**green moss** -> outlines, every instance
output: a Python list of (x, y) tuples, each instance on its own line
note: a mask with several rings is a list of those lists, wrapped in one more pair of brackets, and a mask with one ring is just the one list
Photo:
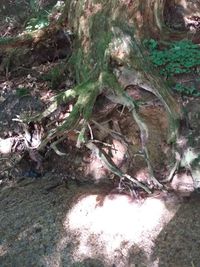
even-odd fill
[[(82, 46), (80, 36), (77, 36), (75, 47), (75, 51), (70, 59), (68, 63), (70, 64), (73, 73), (75, 73), (76, 81), (77, 83), (81, 83), (89, 80), (93, 80), (98, 79), (99, 74), (103, 70), (107, 70), (109, 62), (107, 51), (108, 46), (112, 38), (112, 34), (109, 30), (108, 20), (106, 17), (105, 13), (97, 12), (96, 14), (88, 18), (89, 29), (87, 38), (87, 44), (88, 48)], [(98, 26), (101, 25), (101, 27)]]
[(82, 118), (84, 118), (87, 122), (91, 116), (94, 104), (99, 93), (99, 83), (97, 82), (88, 81), (76, 87), (77, 93), (79, 95), (75, 105), (74, 106), (72, 111), (69, 116), (66, 120), (62, 125), (58, 127), (58, 131), (61, 131), (68, 130), (74, 127), (78, 121)]
[(69, 60), (68, 64), (70, 65), (70, 68), (72, 72), (75, 76), (75, 80), (77, 84), (79, 84), (83, 82), (88, 80), (89, 79), (91, 74), (91, 70), (90, 66), (87, 61), (82, 48), (77, 48), (79, 49), (75, 50), (77, 52), (74, 52)]
[(42, 80), (50, 82), (49, 83), (49, 87), (53, 89), (57, 89), (61, 83), (65, 81), (67, 77), (66, 67), (65, 64), (59, 64), (50, 70), (47, 74), (43, 74), (41, 77)]

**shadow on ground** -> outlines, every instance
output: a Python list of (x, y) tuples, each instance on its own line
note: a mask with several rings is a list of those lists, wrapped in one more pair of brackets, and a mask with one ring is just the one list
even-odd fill
[(154, 251), (153, 257), (159, 259), (159, 267), (180, 267), (199, 266), (200, 258), (200, 238), (199, 240), (200, 232), (200, 195), (194, 194), (183, 203), (176, 214), (173, 218), (162, 230), (158, 236), (155, 242)]
[[(44, 178), (36, 180), (27, 179), (12, 187), (5, 187), (0, 189), (0, 257), (1, 267), (89, 267), (180, 267), (198, 266), (200, 259), (200, 214), (199, 195), (195, 194), (189, 198), (182, 200), (176, 196), (167, 194), (151, 197), (143, 201), (136, 201), (125, 195), (110, 194), (102, 196), (102, 188), (95, 185), (78, 185), (74, 182), (67, 183), (52, 176), (45, 176)], [(101, 197), (101, 204), (98, 203)]]

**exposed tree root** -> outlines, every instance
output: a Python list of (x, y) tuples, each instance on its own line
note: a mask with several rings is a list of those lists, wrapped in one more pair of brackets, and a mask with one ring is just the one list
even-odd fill
[(133, 100), (121, 87), (114, 76), (115, 75), (110, 74), (106, 76), (106, 80), (109, 85), (110, 81), (111, 83), (114, 88), (113, 87), (114, 94), (108, 95), (109, 99), (116, 103), (120, 104), (127, 107), (131, 112), (134, 119), (138, 126), (140, 130), (140, 136), (142, 152), (143, 152), (145, 160), (147, 163), (150, 178), (154, 185), (160, 188), (164, 187), (158, 182), (154, 176), (149, 157), (148, 148), (147, 150), (148, 134), (148, 128), (141, 118), (136, 110), (136, 106)]
[[(89, 81), (78, 86), (73, 90), (70, 92), (67, 98), (65, 98), (64, 102), (66, 102), (66, 100), (72, 96), (78, 95), (77, 100), (69, 116), (65, 119), (63, 123), (50, 131), (46, 137), (42, 142), (39, 149), (43, 148), (46, 144), (56, 137), (61, 137), (60, 141), (62, 141), (62, 136), (65, 135), (71, 130), (76, 129), (74, 128), (80, 124), (82, 119), (86, 122), (88, 122), (91, 116), (93, 108), (95, 101), (101, 90), (101, 83), (100, 81), (94, 82)], [(41, 115), (43, 116), (39, 118), (41, 119), (51, 114), (55, 110), (58, 105), (57, 100)], [(52, 146), (55, 147), (55, 144), (58, 144), (59, 140), (57, 140), (56, 143), (53, 143)], [(81, 139), (79, 135), (79, 143)], [(85, 128), (84, 124), (82, 127)], [(66, 97), (65, 93), (62, 95), (65, 95)]]
[(151, 192), (148, 187), (139, 182), (136, 178), (134, 178), (127, 174), (124, 174), (114, 163), (109, 160), (108, 159), (104, 153), (104, 152), (99, 149), (93, 142), (87, 142), (86, 145), (86, 147), (90, 149), (101, 161), (106, 168), (110, 171), (117, 176), (122, 179), (127, 179), (130, 181), (139, 188), (141, 188), (145, 191), (150, 194)]
[[(113, 102), (122, 105), (126, 107), (131, 111), (132, 115), (138, 126), (140, 130), (140, 135), (142, 152), (146, 161), (149, 172), (151, 182), (158, 188), (162, 188), (162, 185), (158, 182), (154, 176), (149, 157), (148, 152), (147, 146), (148, 138), (148, 129), (146, 125), (142, 120), (136, 110), (135, 104), (133, 100), (123, 89), (119, 84), (117, 80), (113, 74), (106, 72), (102, 72), (100, 76), (98, 81), (94, 82), (89, 81), (77, 87), (73, 90), (66, 91), (65, 93), (60, 94), (55, 102), (37, 118), (36, 118), (40, 120), (54, 112), (58, 105), (58, 103), (65, 103), (78, 95), (77, 100), (69, 116), (65, 120), (62, 124), (51, 130), (46, 137), (41, 143), (39, 149), (42, 149), (46, 144), (50, 142), (56, 137), (58, 138), (56, 141), (52, 142), (51, 146), (57, 154), (62, 155), (64, 154), (58, 150), (56, 146), (58, 143), (62, 141), (70, 130), (81, 127), (77, 142), (77, 146), (80, 147), (82, 143), (85, 143), (86, 147), (93, 151), (94, 150), (96, 151), (99, 158), (100, 153), (98, 149), (90, 140), (88, 143), (84, 136), (88, 126), (87, 124), (91, 118), (94, 104), (95, 104), (96, 98), (102, 91), (103, 88), (106, 88), (106, 97), (110, 99)], [(101, 159), (109, 170), (113, 173), (124, 179), (126, 178), (149, 193), (150, 191), (149, 189), (135, 179), (126, 174), (123, 174), (117, 167), (106, 161), (105, 154)]]
[(181, 158), (178, 152), (175, 152), (175, 163), (171, 170), (169, 174), (166, 178), (162, 180), (162, 182), (167, 183), (171, 182), (172, 181), (175, 174), (178, 170), (181, 162)]

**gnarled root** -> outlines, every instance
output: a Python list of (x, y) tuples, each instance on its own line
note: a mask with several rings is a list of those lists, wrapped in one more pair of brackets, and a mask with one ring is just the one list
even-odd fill
[[(125, 174), (115, 165), (106, 159), (106, 157), (92, 141), (87, 142), (84, 137), (92, 112), (97, 96), (101, 93), (103, 88), (107, 88), (106, 97), (113, 102), (127, 107), (130, 111), (140, 130), (140, 134), (142, 153), (146, 161), (149, 173), (150, 179), (154, 186), (158, 188), (163, 188), (162, 184), (158, 182), (154, 176), (150, 161), (147, 147), (148, 137), (148, 129), (146, 125), (142, 120), (136, 110), (136, 107), (133, 99), (122, 89), (114, 75), (108, 72), (102, 72), (97, 82), (93, 82), (89, 81), (63, 93), (58, 95), (55, 101), (40, 115), (35, 119), (40, 120), (49, 115), (56, 110), (60, 103), (66, 103), (77, 96), (77, 100), (72, 110), (68, 117), (58, 126), (52, 129), (41, 143), (39, 149), (42, 149), (47, 143), (51, 142), (51, 148), (59, 155), (65, 155), (57, 149), (57, 144), (63, 140), (66, 137), (67, 133), (73, 129), (79, 129), (79, 135), (77, 141), (77, 145), (79, 148), (83, 142), (86, 146), (88, 148), (98, 156), (104, 164), (107, 169), (122, 179), (127, 179), (140, 188), (149, 193), (151, 192), (148, 187), (145, 186), (134, 178), (127, 174)], [(53, 142), (52, 141), (56, 136), (57, 140)]]
[(157, 181), (157, 180), (154, 176), (149, 157), (148, 148), (147, 150), (148, 134), (148, 129), (146, 125), (142, 120), (136, 110), (136, 107), (134, 102), (132, 98), (121, 88), (113, 74), (109, 74), (105, 76), (105, 81), (107, 81), (113, 87), (114, 95), (113, 93), (108, 95), (108, 98), (112, 101), (127, 107), (131, 112), (133, 117), (137, 124), (140, 130), (140, 136), (141, 142), (142, 152), (147, 163), (149, 174), (151, 181), (156, 187), (161, 188), (163, 187), (163, 185)]
[(134, 178), (127, 174), (124, 174), (112, 161), (111, 163), (111, 159), (108, 159), (102, 150), (101, 150), (92, 142), (90, 141), (86, 143), (86, 147), (90, 149), (92, 152), (93, 153), (100, 159), (102, 163), (109, 171), (117, 176), (122, 179), (127, 179), (130, 181), (139, 188), (141, 188), (149, 194), (151, 193), (150, 189), (143, 184), (139, 182), (136, 178)]

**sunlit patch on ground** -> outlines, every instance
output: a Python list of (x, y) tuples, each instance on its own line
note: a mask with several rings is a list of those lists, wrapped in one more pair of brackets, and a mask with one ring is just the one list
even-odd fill
[[(124, 195), (116, 195), (118, 194), (105, 197), (104, 201), (99, 204), (97, 200), (99, 195), (91, 195), (81, 199), (77, 203), (68, 214), (64, 223), (64, 226), (67, 232), (70, 232), (76, 236), (76, 245), (72, 254), (75, 261), (81, 261), (87, 258), (101, 258), (105, 264), (114, 264), (117, 266), (129, 266), (128, 258), (130, 262), (130, 250), (136, 247), (143, 252), (147, 261), (151, 262), (151, 254), (154, 248), (154, 241), (163, 228), (173, 217), (178, 209), (178, 205), (171, 204), (164, 198), (148, 198), (142, 202), (138, 202)], [(159, 258), (150, 266), (158, 266)]]

